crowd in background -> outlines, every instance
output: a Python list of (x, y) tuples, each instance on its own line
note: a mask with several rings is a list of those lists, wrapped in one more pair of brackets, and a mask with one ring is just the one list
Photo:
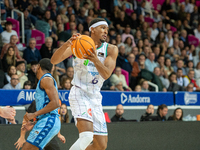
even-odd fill
[[(51, 58), (52, 54), (66, 41), (70, 38), (72, 34), (77, 33), (89, 35), (88, 26), (89, 22), (94, 18), (100, 17), (105, 19), (109, 26), (108, 36), (106, 42), (116, 45), (119, 49), (119, 53), (117, 58), (115, 70), (109, 79), (105, 81), (102, 90), (125, 91), (154, 91), (155, 89), (149, 85), (149, 81), (157, 85), (160, 91), (187, 91), (191, 92), (200, 90), (200, 46), (189, 45), (187, 36), (191, 34), (200, 40), (200, 26), (199, 21), (200, 17), (199, 13), (200, 9), (195, 4), (195, 0), (186, 0), (182, 3), (178, 0), (170, 4), (170, 0), (166, 0), (159, 11), (152, 8), (151, 3), (147, 1), (125, 0), (113, 0), (108, 2), (96, 0), (20, 0), (16, 1), (9, 0), (5, 0), (1, 6), (2, 10), (1, 13), (4, 18), (11, 16), (12, 9), (18, 9), (24, 13), (24, 19), (26, 43), (24, 48), (20, 42), (20, 38), (12, 28), (12, 23), (8, 21), (0, 26), (1, 38), (0, 84), (0, 88), (9, 89), (35, 88), (36, 78), (35, 76), (37, 64), (41, 58)], [(71, 80), (73, 77), (73, 70), (72, 63), (73, 57), (71, 57), (55, 66), (52, 72), (57, 82), (59, 88), (67, 90), (71, 88)], [(49, 36), (45, 38), (45, 42), (38, 51), (36, 47), (36, 40), (31, 37), (31, 31), (39, 21), (46, 23), (49, 27), (48, 34)], [(15, 12), (14, 18), (18, 20), (21, 25), (21, 16)], [(150, 18), (155, 21), (151, 24), (145, 21), (145, 18)], [(128, 82), (123, 73), (124, 71), (128, 72), (129, 77)]]

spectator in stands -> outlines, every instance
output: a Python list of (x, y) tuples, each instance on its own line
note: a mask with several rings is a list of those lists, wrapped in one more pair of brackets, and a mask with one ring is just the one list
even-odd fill
[(121, 34), (117, 34), (116, 39), (116, 44), (118, 48), (122, 45), (123, 45)]
[(62, 81), (62, 78), (67, 77), (71, 79), (72, 80), (74, 75), (74, 71), (73, 66), (72, 68), (71, 66), (67, 68), (66, 74), (64, 74), (61, 76), (60, 77)]
[(194, 85), (193, 91), (194, 90), (195, 91), (199, 91), (200, 89), (200, 88), (197, 84), (195, 79), (194, 78), (194, 74), (195, 74), (194, 70), (190, 70), (188, 73), (188, 75), (184, 77), (184, 87), (187, 87), (189, 83), (193, 83)]
[(7, 72), (9, 66), (15, 66), (16, 64), (15, 50), (14, 49), (12, 46), (10, 46), (7, 51), (6, 56), (5, 54), (2, 60), (2, 63), (4, 72)]
[(67, 32), (72, 35), (72, 34), (77, 33), (78, 33), (77, 29), (76, 28), (76, 23), (74, 22), (70, 22), (69, 24), (70, 28)]
[(21, 89), (21, 87), (17, 86), (19, 82), (19, 78), (18, 75), (14, 74), (12, 76), (11, 74), (11, 79), (10, 83), (6, 84), (3, 88), (3, 89), (7, 89), (11, 90), (16, 89)]
[(130, 24), (129, 20), (126, 18), (125, 17), (125, 13), (126, 12), (122, 11), (120, 12), (120, 16), (117, 17), (120, 17), (116, 20), (115, 24), (116, 28), (121, 35), (125, 29), (126, 26)]
[(31, 82), (32, 81), (27, 80), (29, 81), (24, 82), (23, 90), (24, 89), (28, 89), (26, 90), (32, 89)]
[(172, 47), (170, 47), (167, 49), (167, 53), (165, 54), (165, 58), (169, 58), (171, 61), (170, 62), (173, 67), (176, 63), (176, 59), (177, 60), (179, 56), (178, 55), (174, 55), (174, 48)]
[(135, 90), (137, 92), (141, 92), (142, 90), (140, 85), (136, 85)]
[(167, 89), (169, 85), (169, 80), (165, 78), (161, 75), (161, 71), (159, 67), (155, 67), (154, 70), (154, 74), (159, 77), (159, 79), (162, 84), (163, 88), (166, 88)]
[(25, 49), (23, 53), (23, 57), (27, 62), (27, 64), (29, 64), (33, 61), (35, 61), (39, 62), (41, 59), (40, 51), (34, 46), (36, 46), (36, 42), (35, 38), (30, 38), (29, 42), (29, 46)]
[(182, 121), (183, 115), (183, 110), (180, 108), (176, 108), (174, 111), (173, 115), (168, 117), (168, 121)]
[(193, 60), (192, 62), (191, 60), (187, 62), (187, 67), (185, 68), (186, 70), (187, 75), (189, 72), (189, 70), (193, 70), (194, 68)]
[(86, 17), (85, 12), (86, 14), (86, 10), (83, 6), (80, 10), (80, 14), (77, 19), (78, 20), (78, 24), (84, 24), (86, 21)]
[(146, 1), (142, 1), (141, 6), (138, 6), (136, 11), (137, 15), (138, 18), (140, 14), (141, 15), (145, 16), (145, 9)]
[(100, 2), (96, 1), (94, 3), (94, 9), (93, 7), (94, 14), (100, 15), (98, 14), (100, 14), (99, 3)]
[(79, 15), (81, 12), (80, 4), (80, 0), (76, 0), (74, 3), (73, 7), (72, 5), (74, 11), (76, 15)]
[(119, 45), (118, 50), (119, 48), (119, 52), (116, 63), (116, 66), (122, 67), (122, 65), (125, 60), (127, 56), (125, 53), (125, 48), (124, 44), (120, 44), (122, 45)]
[(193, 83), (189, 83), (186, 88), (186, 91), (190, 92), (194, 92), (194, 84)]
[(147, 68), (145, 66), (146, 58), (144, 54), (140, 54), (139, 57), (138, 62), (140, 70), (143, 69)]
[(194, 68), (195, 74), (195, 79), (199, 79), (200, 77), (200, 62), (198, 62), (198, 65), (197, 63), (195, 70)]
[(62, 79), (61, 84), (62, 90), (70, 90), (72, 86), (70, 78), (65, 77), (65, 78)]
[[(137, 44), (137, 47), (138, 47), (139, 51), (141, 54), (142, 50), (139, 49), (142, 49), (143, 46), (142, 34), (140, 30), (137, 30), (135, 34), (135, 37), (134, 37), (135, 42)], [(140, 44), (139, 42), (141, 42)], [(141, 44), (142, 43), (142, 44)]]
[(123, 117), (124, 111), (123, 107), (120, 103), (119, 105), (117, 105), (115, 112), (116, 112), (114, 116), (111, 118), (111, 122), (116, 122), (123, 121), (127, 120)]
[(127, 37), (125, 41), (124, 40), (125, 48), (125, 54), (127, 55), (131, 53), (132, 49), (132, 41), (131, 37)]
[(126, 90), (123, 86), (123, 85), (122, 81), (119, 80), (114, 83), (115, 89), (115, 91), (125, 91)]
[(46, 10), (46, 12), (45, 12), (43, 20), (47, 22), (48, 22), (49, 19), (51, 19), (51, 14), (50, 10)]
[(174, 73), (174, 70), (172, 66), (171, 67), (171, 62), (170, 58), (166, 58), (165, 61), (165, 70), (167, 74), (168, 75), (170, 75), (173, 71)]
[(117, 82), (120, 81), (122, 82), (123, 88), (125, 88), (127, 90), (132, 91), (132, 89), (128, 86), (124, 75), (122, 74), (121, 73), (121, 68), (120, 67), (116, 67), (115, 69), (115, 73), (111, 75), (110, 82), (111, 80), (112, 85), (116, 85)]
[(137, 18), (137, 14), (134, 12), (132, 13), (131, 14), (130, 26), (133, 33), (134, 33), (139, 26), (138, 19)]
[(60, 112), (61, 119), (61, 123), (69, 123), (69, 116), (66, 104), (62, 103), (61, 105)]
[(13, 25), (12, 22), (8, 21), (5, 23), (5, 28), (6, 30), (1, 33), (1, 39), (4, 45), (10, 43), (11, 36), (14, 35), (17, 37), (18, 40), (18, 36), (16, 31), (14, 30), (12, 30)]
[(0, 88), (4, 88), (2, 87), (8, 83), (6, 76), (6, 75), (3, 70), (2, 65), (0, 60)]
[[(32, 22), (30, 17), (29, 16), (29, 12), (26, 8), (23, 12), (24, 16), (24, 32), (26, 39), (26, 44), (28, 47), (29, 39), (31, 38), (31, 34), (32, 30), (31, 32), (32, 26)], [(20, 28), (22, 28), (21, 16), (20, 18), (19, 16), (18, 20), (20, 23)], [(22, 34), (21, 32), (20, 34)]]
[(165, 35), (163, 31), (160, 31), (156, 38), (156, 42), (154, 43), (159, 44), (160, 44), (164, 42), (165, 40)]
[(149, 86), (148, 81), (144, 80), (141, 82), (142, 91), (145, 92), (149, 92)]
[(177, 80), (175, 79), (177, 79), (176, 74), (177, 73), (173, 72), (169, 75), (169, 81), (170, 83), (168, 88), (167, 91), (174, 91), (172, 92), (181, 91), (185, 91), (184, 87), (177, 84)]
[(174, 39), (173, 45), (174, 51), (174, 55), (181, 55), (181, 51), (179, 45), (179, 39), (175, 38)]
[(133, 35), (131, 33), (131, 29), (129, 25), (128, 24), (125, 28), (125, 31), (122, 35), (122, 42), (124, 42), (124, 44), (127, 39), (127, 37), (130, 37), (132, 41), (131, 43), (133, 44), (130, 46), (135, 47), (136, 46)]
[(33, 88), (36, 87), (36, 80), (37, 82), (36, 73), (38, 65), (38, 62), (36, 61), (32, 61), (31, 64), (31, 69), (26, 73), (28, 73), (28, 77), (27, 75), (29, 81), (31, 82), (31, 85)]
[(55, 65), (53, 65), (51, 72), (51, 73), (55, 80), (57, 84), (59, 90), (61, 88), (60, 83), (59, 77), (57, 73)]
[(1, 52), (1, 58), (2, 60), (5, 54), (6, 54), (9, 47), (12, 46), (14, 47), (15, 53), (15, 54), (17, 58), (16, 60), (19, 61), (23, 60), (20, 55), (20, 53), (16, 45), (17, 41), (18, 41), (18, 39), (16, 35), (12, 35), (10, 38), (10, 43), (4, 45)]
[(165, 39), (167, 43), (167, 47), (172, 47), (173, 45), (173, 41), (172, 32), (173, 31), (169, 30), (168, 29), (166, 37), (165, 38)]
[(83, 34), (84, 28), (82, 24), (78, 24), (77, 27), (77, 33)]
[(51, 10), (50, 11), (51, 15), (51, 19), (54, 20), (56, 20), (56, 17), (59, 13), (57, 9), (57, 5), (56, 2), (53, 2), (51, 5)]
[(139, 52), (138, 47), (133, 47), (131, 53), (133, 53), (135, 56), (135, 62), (138, 62), (139, 56)]
[[(7, 80), (10, 84), (11, 79), (11, 75), (14, 74), (16, 74), (16, 67), (14, 66), (9, 66), (7, 72), (5, 74)], [(19, 85), (20, 87), (20, 82)], [(0, 70), (1, 70), (1, 69), (0, 68)]]
[(194, 33), (195, 37), (199, 39), (200, 41), (200, 25), (199, 23), (197, 29), (194, 30)]
[(44, 58), (49, 58), (50, 59), (52, 57), (53, 53), (53, 49), (52, 45), (53, 41), (51, 37), (47, 37), (46, 39), (45, 37), (45, 44), (43, 44), (40, 50), (41, 57)]
[(183, 60), (179, 59), (176, 64), (176, 66), (174, 66), (174, 72), (177, 72), (178, 68), (181, 68), (183, 72), (183, 75), (186, 75), (186, 69), (185, 71)]
[(160, 121), (166, 121), (166, 116), (168, 112), (168, 109), (166, 105), (164, 104), (160, 105), (159, 104), (157, 111), (157, 120)]
[(154, 62), (155, 58), (155, 55), (152, 51), (149, 55), (148, 59), (146, 59), (145, 64), (145, 68), (151, 72), (153, 72), (154, 68), (158, 65)]
[(189, 44), (187, 38), (187, 31), (183, 29), (182, 31), (181, 29), (181, 33), (180, 40), (182, 40), (184, 42), (184, 46), (189, 46)]
[(159, 33), (158, 29), (157, 28), (157, 23), (155, 21), (152, 25), (151, 32), (151, 37), (153, 40), (154, 41), (155, 41), (157, 36)]
[(24, 82), (28, 80), (27, 73), (25, 73), (26, 68), (25, 67), (25, 62), (24, 61), (21, 61), (17, 62), (16, 66), (17, 70), (17, 74), (21, 85), (21, 88), (23, 88)]
[(107, 80), (105, 80), (101, 89), (102, 90), (115, 90), (115, 86), (111, 84), (110, 79), (109, 77)]
[(149, 121), (147, 120), (149, 116), (154, 114), (154, 106), (151, 104), (150, 104), (147, 106), (146, 113), (141, 116), (140, 121)]
[(178, 13), (180, 9), (180, 4), (181, 6), (180, 0), (174, 0), (176, 1), (172, 3), (171, 6), (173, 10), (174, 13), (178, 14)]
[(193, 57), (194, 66), (197, 66), (198, 62), (200, 62), (200, 50), (197, 55)]
[(86, 17), (86, 21), (83, 25), (84, 29), (84, 31), (89, 31), (89, 28), (88, 28), (90, 21), (91, 23), (92, 17), (90, 16), (88, 16)]
[(177, 84), (181, 86), (184, 86), (183, 73), (182, 69), (180, 68), (179, 67), (176, 74), (177, 76)]

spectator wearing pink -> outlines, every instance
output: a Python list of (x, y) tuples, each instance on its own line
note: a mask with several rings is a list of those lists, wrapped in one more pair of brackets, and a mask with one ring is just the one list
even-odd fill
[(15, 54), (17, 58), (16, 60), (18, 61), (23, 60), (20, 55), (19, 52), (18, 48), (17, 48), (16, 44), (18, 40), (17, 36), (16, 35), (12, 35), (10, 38), (10, 43), (7, 44), (3, 46), (1, 53), (1, 58), (2, 60), (5, 54), (6, 54), (9, 47), (12, 46), (14, 48), (15, 52)]
[(120, 67), (116, 67), (115, 72), (115, 73), (111, 75), (110, 82), (111, 80), (112, 85), (117, 85), (115, 84), (119, 81), (121, 81), (124, 88), (130, 91), (132, 91), (132, 90), (127, 84), (125, 78), (125, 76), (121, 74), (121, 68)]
[(125, 31), (122, 35), (122, 42), (124, 42), (128, 36), (129, 37), (132, 39), (132, 47), (135, 47), (136, 45), (134, 41), (134, 38), (132, 34), (131, 33), (131, 29), (129, 25), (127, 25), (125, 29)]

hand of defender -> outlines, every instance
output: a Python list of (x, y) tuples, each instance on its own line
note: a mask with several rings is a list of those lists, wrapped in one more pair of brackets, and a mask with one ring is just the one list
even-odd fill
[(3, 110), (1, 115), (3, 118), (10, 119), (14, 119), (14, 117), (16, 114), (16, 113), (15, 109), (10, 107), (11, 106), (6, 106), (6, 107), (1, 110)]
[(26, 113), (24, 116), (24, 120), (28, 122), (28, 121), (33, 119), (37, 117), (35, 114), (36, 113)]
[(71, 38), (68, 40), (67, 40), (66, 44), (65, 42), (66, 47), (70, 47), (72, 45), (72, 41), (75, 40), (76, 40), (76, 38), (82, 34), (79, 33), (75, 33), (77, 34), (73, 34)]
[[(89, 49), (87, 50), (90, 55), (86, 54), (84, 54), (83, 58), (86, 59), (87, 59), (93, 62), (97, 59), (98, 59), (97, 56), (97, 51), (95, 50), (94, 49), (93, 47), (90, 51)], [(97, 44), (96, 47), (97, 49)]]
[(16, 149), (19, 150), (23, 145), (26, 141), (24, 138), (20, 137), (16, 143), (13, 145), (16, 145)]

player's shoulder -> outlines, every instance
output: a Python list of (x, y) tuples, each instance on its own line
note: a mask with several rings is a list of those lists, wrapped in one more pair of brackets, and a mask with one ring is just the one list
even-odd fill
[(118, 55), (118, 47), (116, 45), (110, 44), (108, 43), (107, 51), (108, 55)]
[(54, 85), (54, 81), (52, 77), (48, 76), (46, 76), (42, 78), (40, 82), (40, 86), (43, 88), (53, 85)]

